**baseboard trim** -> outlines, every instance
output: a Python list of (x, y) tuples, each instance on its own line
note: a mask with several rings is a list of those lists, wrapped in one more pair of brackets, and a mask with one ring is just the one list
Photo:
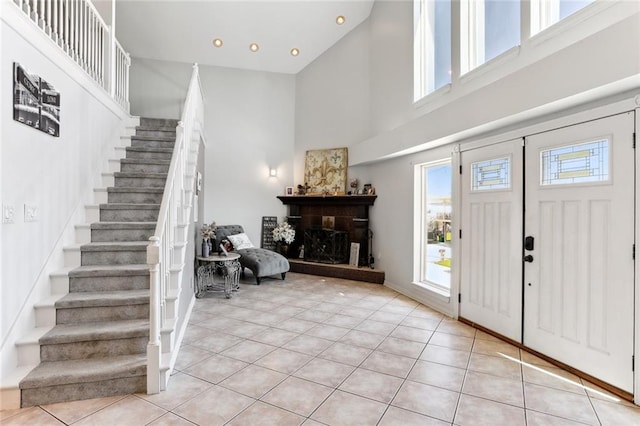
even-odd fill
[(542, 359), (547, 362), (555, 366), (563, 369), (581, 378), (586, 380), (611, 393), (625, 400), (633, 403), (633, 394), (618, 388), (577, 369), (538, 352), (518, 342), (493, 331), (463, 317), (457, 318), (461, 322), (506, 342), (524, 351)]

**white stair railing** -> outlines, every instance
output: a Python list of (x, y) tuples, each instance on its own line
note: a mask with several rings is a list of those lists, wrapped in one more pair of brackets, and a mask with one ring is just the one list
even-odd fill
[[(93, 79), (100, 87), (110, 92), (114, 100), (128, 112), (129, 108), (128, 94), (130, 58), (114, 37), (113, 30), (104, 21), (90, 0), (13, 0), (14, 4), (49, 37)], [(113, 58), (115, 66), (108, 67)], [(114, 43), (116, 48), (111, 47)]]
[(114, 40), (115, 47), (114, 52), (115, 63), (114, 72), (112, 97), (117, 102), (124, 107), (126, 111), (129, 111), (129, 68), (131, 64), (131, 60), (129, 54), (125, 51), (117, 40)]
[(178, 294), (182, 284), (182, 278), (185, 268), (185, 261), (187, 236), (181, 231), (189, 220), (192, 204), (196, 159), (198, 148), (204, 127), (203, 122), (204, 102), (199, 77), (197, 64), (193, 64), (193, 71), (181, 119), (176, 130), (176, 140), (170, 164), (155, 232), (147, 249), (147, 261), (150, 272), (150, 338), (147, 348), (147, 394), (158, 393), (166, 384), (161, 379), (161, 358), (163, 351), (160, 333), (168, 327), (175, 327), (175, 318), (167, 318), (167, 295)]

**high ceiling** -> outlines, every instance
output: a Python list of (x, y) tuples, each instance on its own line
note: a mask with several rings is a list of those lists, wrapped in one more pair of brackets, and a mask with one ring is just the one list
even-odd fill
[[(118, 0), (116, 4), (116, 36), (127, 51), (134, 57), (212, 65), (236, 68), (296, 74), (369, 16), (374, 0), (343, 0), (339, 1), (319, 0), (296, 0), (274, 1), (261, 0), (239, 1), (202, 0), (195, 1), (139, 0)], [(217, 37), (223, 41), (222, 47), (214, 47), (213, 42)], [(254, 53), (250, 49), (250, 43), (257, 43), (260, 49)], [(339, 26), (335, 19), (344, 15), (345, 23)], [(299, 56), (290, 55), (293, 48), (299, 49)]]

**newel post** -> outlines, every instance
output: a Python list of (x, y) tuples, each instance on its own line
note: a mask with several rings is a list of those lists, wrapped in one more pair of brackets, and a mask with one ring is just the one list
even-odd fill
[(160, 252), (160, 239), (154, 236), (149, 238), (150, 242), (147, 248), (147, 263), (149, 267), (150, 277), (150, 319), (149, 342), (147, 348), (147, 394), (154, 394), (160, 392), (160, 358), (161, 352), (160, 329)]

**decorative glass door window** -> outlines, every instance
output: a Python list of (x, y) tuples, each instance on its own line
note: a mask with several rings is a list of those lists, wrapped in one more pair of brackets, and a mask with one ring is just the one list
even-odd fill
[(510, 163), (511, 159), (508, 157), (488, 160), (471, 164), (471, 190), (473, 191), (510, 189), (511, 185), (510, 178)]
[(609, 160), (610, 156), (609, 147), (609, 140), (604, 139), (596, 141), (565, 146), (541, 151), (540, 155), (541, 173), (541, 186), (609, 181)]

